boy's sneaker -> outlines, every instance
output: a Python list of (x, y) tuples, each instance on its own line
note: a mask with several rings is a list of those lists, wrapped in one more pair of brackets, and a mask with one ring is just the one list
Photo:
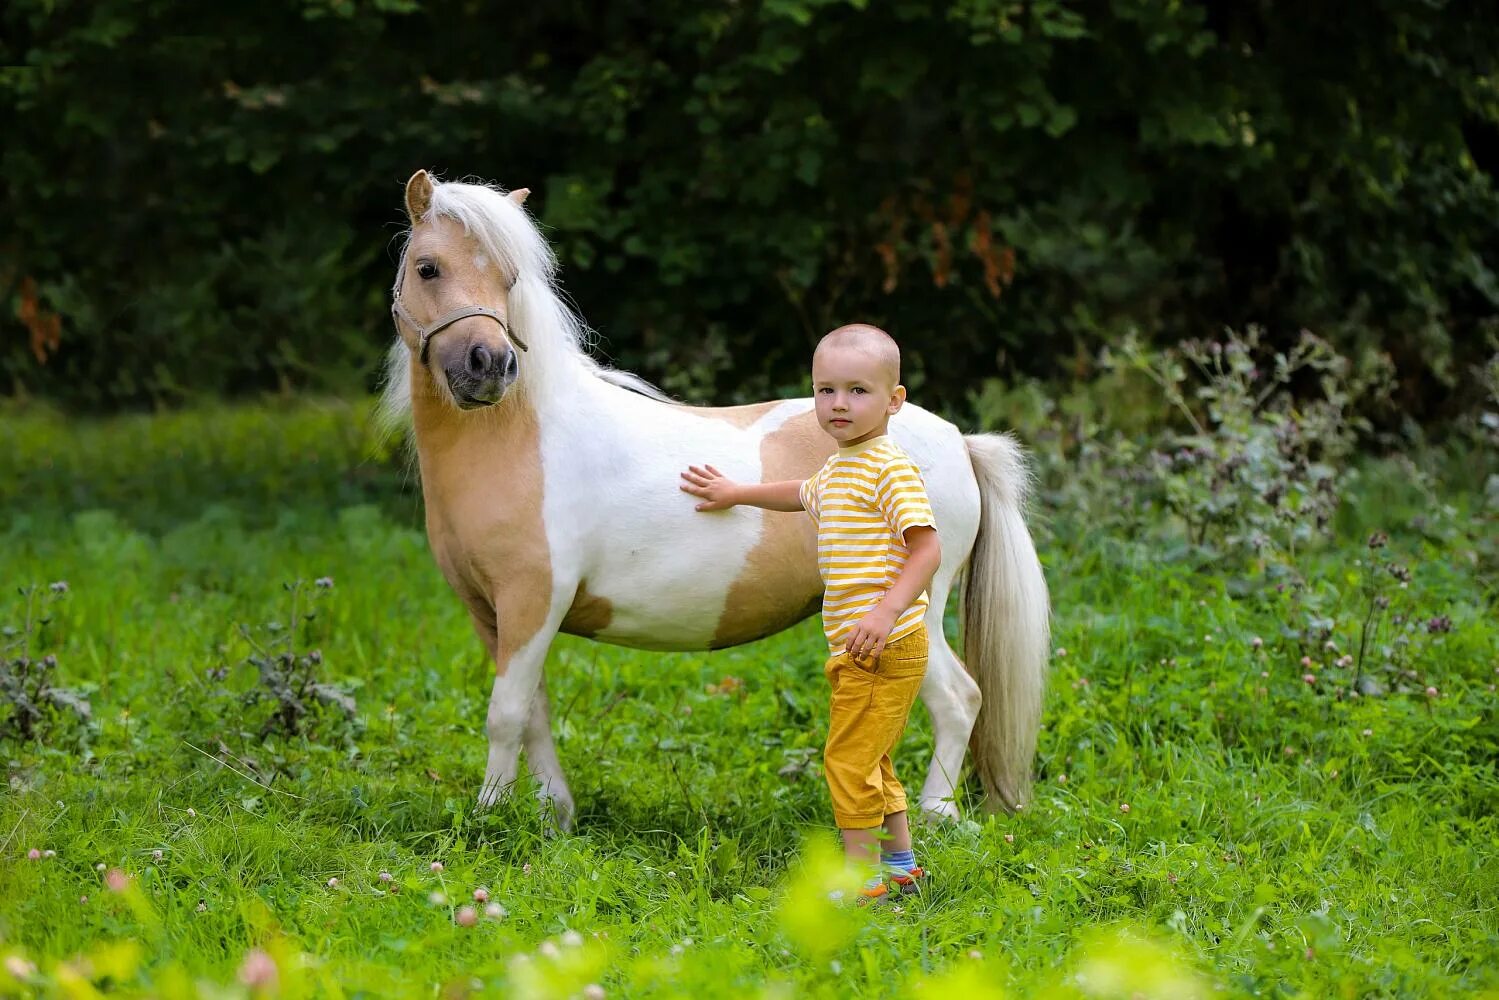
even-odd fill
[(912, 868), (906, 875), (895, 875), (890, 878), (900, 895), (919, 895), (922, 891), (925, 882), (928, 876), (922, 867)]

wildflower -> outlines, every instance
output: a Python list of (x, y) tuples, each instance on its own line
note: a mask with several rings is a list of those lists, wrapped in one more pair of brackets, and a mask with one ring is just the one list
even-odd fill
[(190, 807), (186, 810), (187, 817), (191, 818), (196, 818), (197, 814), (194, 808)]
[(1068, 779), (1066, 774), (1060, 774), (1057, 779), (1059, 784), (1066, 784)]
[(1315, 674), (1311, 673), (1305, 673), (1302, 678), (1305, 683), (1309, 685), (1315, 685), (1317, 678)]
[(1438, 697), (1439, 693), (1438, 689), (1434, 686), (1428, 686), (1425, 690), (1426, 696), (1429, 698), (1434, 698)]
[(35, 974), (37, 968), (34, 964), (18, 955), (11, 955), (6, 957), (4, 965), (7, 971), (14, 979), (26, 979)]
[[(570, 947), (580, 947), (583, 943), (583, 937), (575, 930), (570, 929), (563, 934), (561, 940), (564, 945)], [(688, 942), (690, 945), (690, 938)]]
[(1257, 650), (1261, 649), (1263, 646), (1263, 640), (1258, 635), (1251, 638), (1250, 644), (1252, 649)]
[(327, 590), (332, 589), (334, 582), (331, 576), (325, 576), (316, 579), (315, 585), (318, 589)]
[(86, 895), (82, 895), (80, 898), (80, 905), (86, 905), (90, 898)]
[(1004, 838), (1005, 842), (1013, 845), (1015, 838), (1013, 833), (1005, 833)]
[(606, 993), (602, 986), (596, 983), (590, 983), (584, 987), (582, 994), (585, 1000), (604, 1000)]
[(392, 881), (393, 876), (387, 871), (380, 871), (378, 877), (381, 882), (388, 883)]
[(1312, 659), (1308, 656), (1304, 655), (1301, 659), (1300, 663), (1303, 668), (1310, 668), (1314, 665)]
[(248, 952), (238, 973), (238, 977), (241, 983), (253, 990), (258, 989), (273, 992), (277, 987), (279, 971), (273, 959), (263, 950), (256, 948)]
[(435, 873), (439, 873), (444, 871), (444, 864), (440, 861), (433, 861), (430, 865), (430, 870)]
[(48, 859), (55, 858), (57, 854), (56, 850), (51, 849), (43, 850), (43, 858)]
[(1121, 813), (1127, 814), (1131, 811), (1131, 807), (1128, 802), (1120, 804), (1119, 809)]
[(528, 875), (531, 873), (531, 866), (529, 862), (523, 863), (522, 870), (523, 874)]
[(337, 887), (339, 883), (339, 879), (336, 877), (330, 877), (327, 881), (327, 887), (331, 889)]
[(51, 592), (57, 594), (66, 594), (69, 590), (69, 585), (64, 579), (50, 583), (49, 588)]
[(507, 916), (507, 912), (503, 906), (496, 902), (490, 902), (485, 909), (485, 915), (492, 919), (502, 919)]
[(974, 961), (978, 961), (982, 960), (983, 956), (981, 951), (977, 949), (973, 949), (968, 952), (968, 958)]
[(684, 950), (681, 944), (673, 944), (670, 949), (670, 953), (674, 956), (678, 956), (682, 954)]
[(95, 867), (95, 871), (103, 873), (106, 869), (106, 865), (102, 862), (98, 862)]
[(457, 923), (461, 926), (466, 927), (473, 927), (477, 922), (477, 913), (474, 907), (466, 905), (458, 910), (455, 918)]
[(157, 849), (152, 851), (152, 858), (154, 862), (159, 862), (163, 860), (163, 850)]
[(1176, 874), (1172, 872), (1167, 873), (1168, 882), (1173, 885), (1177, 883), (1179, 878)]
[(1325, 651), (1332, 652), (1336, 652), (1338, 648), (1336, 642), (1330, 639), (1325, 642), (1323, 647)]
[(447, 901), (445, 894), (440, 891), (434, 891), (429, 894), (429, 900), (433, 905), (438, 906), (446, 905)]
[(205, 900), (200, 900), (196, 907), (196, 912), (201, 913), (206, 912), (208, 908)]
[(1268, 678), (1269, 676), (1268, 671), (1261, 671), (1259, 675), (1263, 678)]
[(28, 851), (27, 856), (29, 860), (38, 861), (42, 859), (42, 854), (40, 850), (36, 848), (33, 848)]
[(489, 899), (489, 893), (487, 889), (483, 887), (479, 887), (474, 890), (473, 895), (474, 900), (479, 903), (486, 903)]
[(1452, 623), (1450, 617), (1443, 615), (1430, 618), (1426, 623), (1426, 628), (1429, 634), (1437, 634), (1450, 632), (1452, 628)]
[(1366, 737), (1371, 737), (1373, 734), (1373, 730), (1369, 728), (1366, 728), (1362, 730), (1361, 736)]
[(1288, 757), (1293, 756), (1297, 753), (1296, 749), (1290, 746), (1285, 746), (1283, 749), (1283, 755)]
[(1068, 654), (1068, 650), (1064, 647), (1058, 647), (1055, 652), (1055, 655), (1059, 658), (1065, 658)]
[(544, 957), (551, 959), (557, 959), (560, 955), (560, 949), (553, 941), (547, 940), (541, 943), (537, 950)]
[(1384, 547), (1388, 542), (1388, 537), (1386, 533), (1377, 531), (1370, 535), (1367, 544), (1369, 549), (1373, 550)]

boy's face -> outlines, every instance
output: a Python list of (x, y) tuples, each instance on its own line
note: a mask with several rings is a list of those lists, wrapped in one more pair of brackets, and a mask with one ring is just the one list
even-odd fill
[(868, 352), (855, 346), (824, 345), (814, 354), (812, 372), (815, 407), (822, 428), (842, 446), (857, 445), (887, 432), (888, 419), (899, 410), (906, 396), (904, 387), (896, 384), (890, 371)]

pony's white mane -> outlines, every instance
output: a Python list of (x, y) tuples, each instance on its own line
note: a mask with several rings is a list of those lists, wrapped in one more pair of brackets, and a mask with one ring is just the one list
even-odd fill
[[(529, 348), (521, 357), (520, 376), (513, 391), (546, 396), (564, 379), (591, 376), (668, 403), (671, 399), (637, 375), (603, 366), (588, 353), (593, 336), (577, 315), (563, 301), (558, 287), (556, 257), (525, 209), (497, 186), (434, 181), (431, 205), (423, 223), (445, 216), (461, 223), (512, 283), (508, 299), (508, 323)], [(378, 409), (381, 424), (389, 429), (403, 428), (409, 423), (411, 387), (410, 351), (398, 335), (386, 357), (384, 387)], [(405, 264), (396, 275), (393, 291), (399, 289)], [(403, 262), (410, 235), (408, 231), (400, 249)]]

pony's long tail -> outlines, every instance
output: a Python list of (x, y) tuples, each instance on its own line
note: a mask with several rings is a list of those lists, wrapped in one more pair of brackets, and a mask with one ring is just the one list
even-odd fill
[(979, 685), (982, 699), (970, 746), (991, 808), (1015, 809), (1027, 800), (1041, 712), (1050, 643), (1050, 617), (1047, 585), (1024, 516), (1031, 479), (1022, 449), (1010, 434), (966, 435), (965, 439), (981, 493), (981, 517), (977, 539), (969, 561), (963, 597), (964, 651), (967, 667)]

